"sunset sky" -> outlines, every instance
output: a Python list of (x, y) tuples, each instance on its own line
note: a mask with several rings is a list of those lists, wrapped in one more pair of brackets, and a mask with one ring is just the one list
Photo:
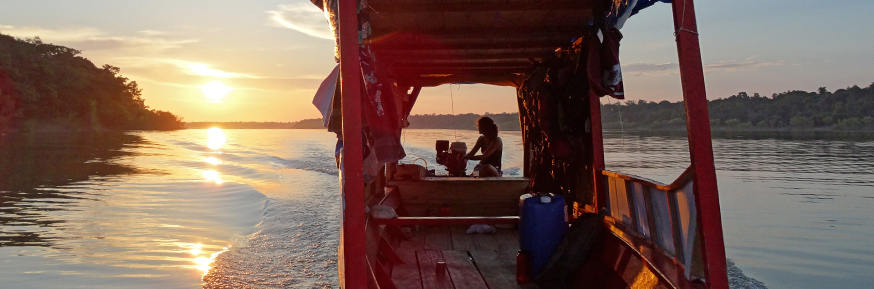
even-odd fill
[[(109, 64), (120, 67), (122, 74), (138, 83), (149, 107), (173, 112), (189, 121), (293, 121), (318, 117), (320, 113), (310, 104), (314, 91), (334, 67), (333, 44), (327, 23), (321, 11), (307, 1), (153, 0), (146, 1), (66, 0), (0, 0), (0, 33), (21, 37), (39, 36), (45, 42), (76, 48), (97, 65)], [(831, 91), (853, 85), (867, 86), (874, 81), (874, 0), (734, 0), (728, 1), (696, 0), (709, 99), (723, 98), (741, 91), (766, 95), (789, 90), (814, 90), (825, 85)], [(670, 5), (661, 3), (631, 18), (624, 28), (621, 54), (628, 100), (677, 101), (681, 98)], [(514, 88), (482, 85), (453, 85), (452, 90), (456, 113), (516, 112)], [(451, 113), (450, 86), (424, 89), (413, 114)]]

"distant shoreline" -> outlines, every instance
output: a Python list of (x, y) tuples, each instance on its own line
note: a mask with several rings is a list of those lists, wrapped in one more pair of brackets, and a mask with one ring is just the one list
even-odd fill
[[(317, 129), (326, 130), (321, 119), (307, 119), (295, 122), (185, 122), (185, 129), (206, 129), (214, 127), (225, 129)], [(874, 134), (874, 130), (858, 129), (839, 129), (832, 127), (783, 127), (727, 126), (720, 125), (711, 127), (711, 131), (715, 133), (727, 132), (772, 133), (808, 133), (812, 132), (821, 133), (829, 133)], [(407, 129), (443, 129), (476, 130), (472, 120), (475, 116), (465, 116), (463, 121), (457, 121), (454, 128), (452, 123), (444, 120), (436, 121), (450, 116), (444, 115), (427, 115), (423, 116), (413, 115), (410, 119), (418, 118), (416, 123), (411, 121), (411, 126)], [(626, 123), (624, 125), (618, 122), (610, 122), (602, 124), (604, 131), (617, 132), (621, 131), (630, 132), (643, 132), (650, 133), (657, 132), (674, 133), (681, 132), (685, 133), (686, 129), (684, 125), (668, 125), (656, 127), (642, 127), (638, 125)], [(518, 121), (514, 122), (511, 120), (519, 118), (502, 116), (507, 119), (499, 127), (501, 131), (521, 131)]]
[[(862, 130), (840, 130), (829, 128), (815, 128), (803, 129), (781, 128), (744, 128), (714, 127), (710, 129), (712, 133), (807, 133), (827, 133), (850, 134), (870, 134), (874, 135), (874, 131)], [(296, 129), (319, 130), (326, 130), (328, 129), (320, 126), (316, 127), (311, 127), (295, 125), (297, 123), (279, 123), (283, 125), (260, 125), (256, 124), (248, 125), (241, 125), (237, 123), (207, 122), (209, 123), (188, 126), (184, 129), (206, 129), (216, 127), (223, 129)], [(610, 128), (605, 127), (603, 132), (654, 133), (665, 133), (667, 134), (686, 133), (686, 129), (682, 128), (665, 128), (657, 129), (635, 128), (628, 129)], [(408, 128), (406, 129), (427, 130), (449, 130), (454, 129), (451, 127), (432, 127), (430, 128)], [(455, 128), (456, 130), (473, 131), (476, 129), (468, 128)], [(501, 129), (501, 131), (508, 131), (517, 132), (521, 130), (517, 128), (515, 129)]]

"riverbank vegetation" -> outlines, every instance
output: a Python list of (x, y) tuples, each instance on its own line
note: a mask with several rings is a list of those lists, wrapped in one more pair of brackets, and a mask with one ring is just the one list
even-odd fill
[(148, 108), (141, 96), (142, 91), (135, 82), (121, 75), (120, 68), (109, 65), (99, 67), (80, 55), (81, 51), (68, 47), (44, 43), (39, 37), (22, 39), (0, 34), (0, 131), (55, 130), (63, 131), (90, 130), (169, 130), (185, 128), (181, 118), (169, 112)]
[[(309, 120), (305, 120), (298, 122), (185, 122), (185, 129), (208, 129), (213, 127), (217, 127), (223, 129), (283, 129), (314, 128), (322, 128), (321, 119), (313, 119)], [(310, 123), (316, 124), (316, 126)]]
[[(866, 88), (855, 86), (830, 92), (823, 86), (815, 92), (809, 92), (797, 90), (773, 94), (769, 98), (756, 93), (750, 95), (744, 91), (726, 98), (713, 100), (708, 103), (712, 130), (747, 130), (751, 131), (790, 130), (874, 131), (874, 82)], [(679, 130), (685, 129), (685, 109), (682, 101), (673, 103), (668, 101), (654, 102), (640, 100), (613, 103), (602, 106), (602, 119), (606, 129)]]
[[(453, 129), (476, 130), (476, 120), (483, 115), (478, 114), (468, 113), (467, 114), (449, 115), (437, 114), (411, 115), (407, 118), (410, 123), (409, 128), (416, 129)], [(506, 131), (520, 131), (519, 117), (518, 113), (503, 113), (493, 114), (487, 113), (484, 115), (493, 119), (499, 130)]]
[[(796, 90), (773, 94), (769, 97), (741, 92), (726, 98), (715, 99), (708, 102), (712, 130), (744, 131), (874, 131), (874, 83), (864, 88), (854, 86), (832, 92), (823, 87), (814, 92)], [(603, 104), (601, 108), (603, 127), (607, 129), (652, 130), (685, 130), (686, 124), (684, 103), (667, 101), (655, 102), (643, 100), (632, 101), (628, 101)], [(447, 115), (432, 115), (413, 115), (409, 117), (410, 128), (470, 129), (475, 130), (474, 120), (480, 116), (475, 114)], [(519, 130), (518, 113), (490, 114), (502, 130)]]
[[(477, 130), (475, 122), (482, 115), (470, 113), (452, 116), (451, 114), (436, 114), (410, 115), (408, 119), (411, 129), (448, 129)], [(280, 128), (303, 129), (324, 129), (323, 123), (323, 119), (306, 119), (292, 123), (248, 123), (244, 122), (236, 123), (207, 122), (187, 123), (187, 128), (208, 128), (212, 125), (222, 128)], [(486, 113), (486, 115), (492, 118), (498, 126), (500, 130), (509, 131), (520, 131), (519, 117), (517, 113), (506, 113), (492, 114)]]
[[(850, 133), (861, 131), (874, 132), (874, 82), (866, 88), (855, 86), (830, 92), (824, 87), (815, 92), (795, 91), (774, 94), (768, 98), (756, 93), (750, 95), (744, 91), (726, 98), (709, 101), (709, 108), (712, 130), (719, 131), (839, 131)], [(615, 129), (657, 131), (685, 131), (685, 110), (683, 101), (673, 102), (666, 101), (656, 102), (638, 100), (603, 104), (601, 110), (604, 129)], [(439, 114), (412, 115), (408, 118), (411, 129), (451, 129), (476, 130), (475, 120), (482, 115), (468, 113), (459, 115)], [(224, 128), (281, 128), (304, 129), (324, 129), (321, 119), (307, 119), (298, 122), (290, 123), (262, 123), (246, 122), (228, 123), (210, 122), (188, 123), (187, 128), (207, 128), (213, 126)], [(518, 131), (520, 127), (518, 113), (506, 113), (488, 114), (503, 131)]]

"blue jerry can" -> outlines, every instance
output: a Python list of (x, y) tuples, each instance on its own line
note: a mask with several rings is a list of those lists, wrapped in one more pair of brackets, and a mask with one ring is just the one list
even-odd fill
[(539, 197), (528, 195), (523, 195), (520, 199), (520, 220), (519, 233), (520, 249), (528, 254), (532, 276), (537, 276), (560, 243), (568, 227), (566, 203), (562, 197), (551, 194)]

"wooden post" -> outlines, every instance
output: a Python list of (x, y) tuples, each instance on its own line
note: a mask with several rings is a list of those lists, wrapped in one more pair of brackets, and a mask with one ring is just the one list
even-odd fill
[(527, 133), (528, 123), (526, 116), (527, 116), (524, 105), (524, 100), (517, 97), (517, 105), (519, 113), (520, 130), (523, 143), (523, 177), (530, 177), (531, 158), (530, 145), (528, 138), (528, 131)]
[(674, 0), (672, 3), (682, 85), (686, 113), (691, 163), (694, 168), (694, 189), (696, 206), (702, 232), (701, 241), (705, 266), (705, 280), (708, 288), (728, 288), (725, 253), (720, 210), (711, 138), (708, 108), (705, 89), (702, 63), (693, 0)]
[(365, 235), (365, 214), (363, 168), (363, 157), (361, 125), (361, 84), (362, 78), (359, 57), (357, 0), (340, 0), (338, 5), (341, 84), (341, 97), (343, 120), (342, 126), (343, 132), (343, 144), (342, 165), (340, 179), (343, 207), (342, 224), (339, 257), (340, 287), (350, 289), (362, 289), (367, 287), (367, 269)]
[(605, 162), (603, 140), (600, 97), (592, 93), (589, 94), (590, 106), (590, 114), (592, 141), (592, 150), (593, 156), (592, 160), (593, 182), (596, 197), (593, 205), (596, 211), (600, 212), (602, 207), (606, 207), (607, 197), (607, 191), (604, 182), (605, 179), (601, 173), (605, 168)]

